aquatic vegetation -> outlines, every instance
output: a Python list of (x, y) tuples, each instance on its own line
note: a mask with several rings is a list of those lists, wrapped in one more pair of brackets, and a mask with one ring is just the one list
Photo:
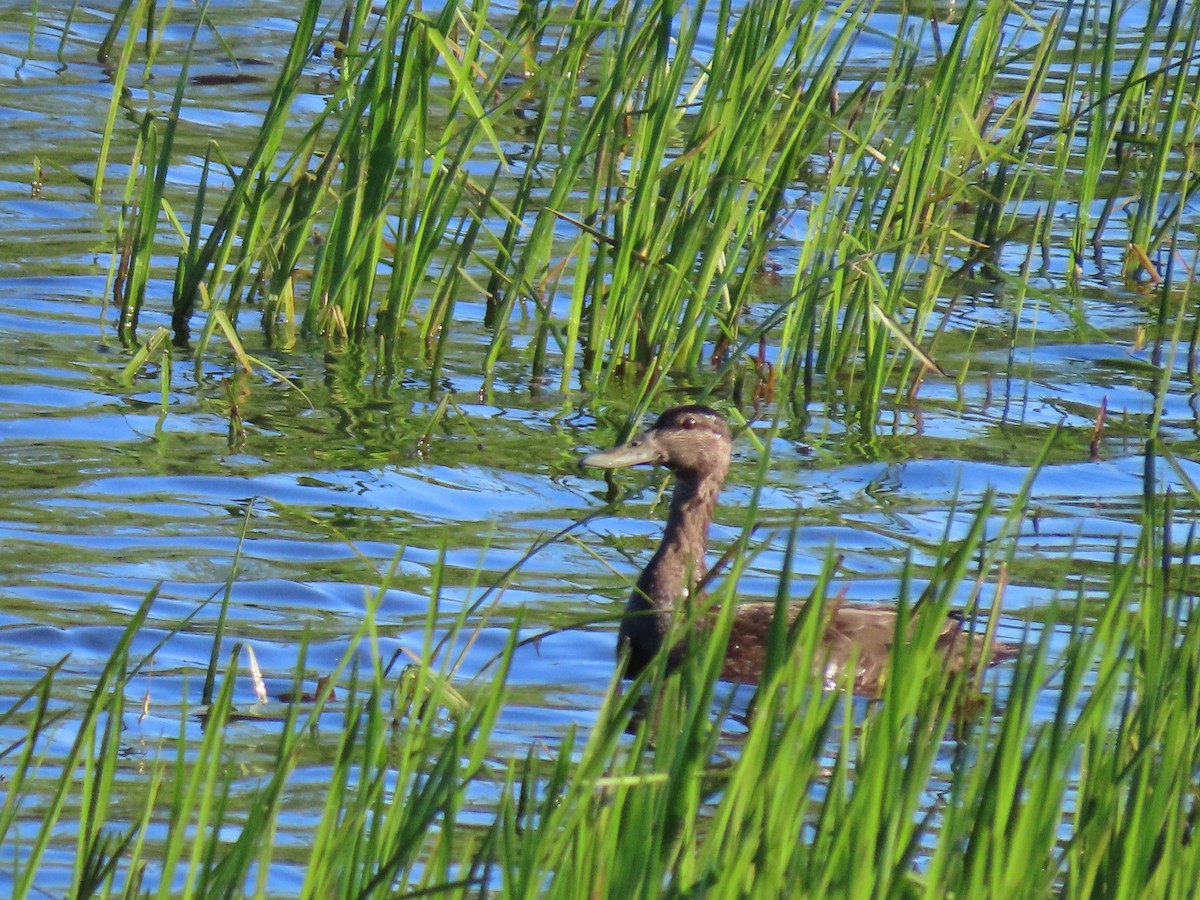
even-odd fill
[[(77, 493), (46, 501), (94, 518), (74, 541), (14, 514), (15, 602), (5, 612), (90, 589), (125, 624), (103, 659), (76, 655), (8, 693), (0, 711), (0, 885), (22, 895), (1189, 895), (1200, 877), (1196, 844), (1200, 628), (1187, 524), (1200, 502), (1186, 463), (1160, 437), (1193, 431), (1199, 20), (1188, 3), (1083, 4), (1053, 10), (972, 1), (954, 9), (900, 11), (881, 3), (297, 4), (286, 51), (239, 61), (221, 33), (220, 10), (123, 0), (97, 31), (61, 25), (60, 56), (83, 46), (105, 62), (111, 99), (97, 147), (87, 144), (122, 352), (91, 365), (91, 379), (17, 403), (151, 407), (161, 416), (127, 463), (205, 483), (136, 488), (86, 479)], [(738, 483), (748, 523), (772, 486), (771, 445), (888, 467), (878, 443), (935, 379), (950, 394), (982, 368), (1011, 382), (1028, 348), (1027, 394), (1048, 309), (1082, 335), (1101, 334), (1081, 289), (1088, 275), (1149, 310), (1102, 362), (1129, 378), (1010, 417), (987, 381), (893, 458), (933, 453), (972, 414), (973, 443), (945, 444), (939, 462), (977, 455), (1018, 482), (1054, 454), (1085, 460), (1145, 447), (1144, 497), (1088, 493), (1117, 467), (1074, 472), (1069, 504), (1123, 506), (1080, 555), (1070, 551), (1086, 512), (1047, 541), (1030, 493), (1031, 478), (997, 512), (983, 500), (947, 521), (940, 542), (915, 540), (898, 514), (888, 534), (910, 561), (887, 572), (901, 630), (878, 703), (813, 689), (822, 610), (839, 601), (832, 559), (805, 578), (809, 615), (776, 634), (754, 702), (718, 681), (727, 621), (672, 675), (650, 667), (633, 690), (612, 682), (596, 709), (513, 678), (519, 655), (556, 636), (584, 640), (620, 616), (580, 612), (597, 587), (531, 592), (498, 614), (487, 605), (523, 577), (531, 582), (566, 578), (512, 548), (544, 523), (536, 508), (501, 552), (510, 568), (489, 594), (475, 545), (452, 515), (441, 548), (394, 515), (342, 506), (346, 484), (331, 487), (319, 539), (354, 537), (391, 549), (412, 536), (422, 574), (409, 583), (425, 628), (380, 612), (398, 574), (367, 553), (363, 568), (374, 592), (310, 643), (287, 601), (270, 607), (287, 639), (266, 640), (283, 657), (265, 687), (249, 647), (230, 647), (226, 614), (239, 585), (302, 592), (311, 573), (340, 584), (347, 567), (261, 558), (267, 585), (239, 570), (239, 494), (270, 482), (272, 443), (304, 457), (279, 493), (405, 455), (455, 468), (477, 515), (480, 460), (535, 476), (504, 485), (511, 494), (558, 479), (578, 408), (627, 431), (664, 394), (721, 395), (728, 409), (758, 416), (746, 439), (763, 450), (755, 479)], [(966, 625), (995, 628), (993, 613), (1020, 578), (1052, 598), (1007, 620), (1028, 652), (979, 680), (946, 675), (931, 624), (967, 603)], [(26, 465), (47, 424), (26, 413), (6, 489), (41, 504), (46, 483), (86, 478), (72, 445), (55, 468)], [(229, 128), (198, 125), (201, 78), (261, 78), (270, 88)], [(463, 410), (491, 394), (554, 388), (537, 439), (500, 416)], [(187, 568), (233, 564), (216, 619), (179, 617), (205, 576)], [(508, 729), (498, 724), (554, 697), (579, 726)], [(306, 396), (265, 386), (291, 382), (295, 357), (327, 356), (296, 382), (328, 412), (288, 432)], [(797, 599), (798, 528), (770, 574), (778, 604)], [(735, 540), (727, 595), (759, 551), (748, 525)], [(199, 48), (231, 58), (234, 73), (194, 74)], [(122, 619), (150, 578), (178, 578)], [(1112, 408), (1107, 396), (1133, 384), (1146, 403)], [(396, 630), (419, 649), (393, 658), (381, 649)], [(1038, 454), (1057, 417), (1076, 420)], [(313, 647), (340, 657), (334, 666), (312, 662)]]
[[(1200, 122), (1199, 26), (1182, 4), (1153, 3), (1133, 44), (1120, 18), (1090, 4), (1038, 19), (1006, 4), (967, 2), (948, 21), (908, 16), (877, 66), (865, 66), (852, 51), (884, 10), (876, 3), (747, 3), (745, 7), (585, 2), (562, 8), (523, 3), (516, 14), (452, 3), (431, 15), (394, 0), (380, 8), (363, 0), (323, 25), (316, 0), (307, 0), (251, 148), (234, 154), (215, 139), (204, 154), (187, 224), (164, 195), (188, 72), (185, 59), (169, 112), (145, 111), (114, 249), (123, 334), (133, 342), (152, 257), (165, 244), (157, 223), (166, 212), (178, 261), (172, 292), (174, 341), (195, 344), (197, 367), (216, 336), (233, 343), (250, 306), (273, 344), (290, 347), (298, 331), (333, 341), (381, 339), (381, 365), (428, 365), (435, 380), (464, 303), (482, 303), (488, 336), (474, 363), (489, 377), (501, 357), (514, 355), (513, 317), (531, 317), (537, 330), (518, 350), (532, 374), (603, 393), (615, 374), (631, 376), (640, 410), (649, 407), (665, 373), (687, 373), (711, 390), (744, 372), (800, 405), (821, 400), (820, 381), (846, 382), (865, 428), (873, 428), (884, 391), (914, 391), (928, 372), (940, 372), (936, 342), (957, 302), (977, 277), (1009, 297), (1019, 317), (1034, 271), (1052, 287), (1036, 289), (1040, 303), (1066, 304), (1089, 251), (1160, 294), (1167, 328), (1169, 301), (1193, 276), (1194, 237), (1182, 226), (1198, 186), (1193, 140)], [(316, 59), (330, 74), (320, 107), (297, 120), (292, 110), (310, 106)], [(139, 18), (131, 12), (122, 59), (127, 64)]]
[[(54, 700), (55, 671), (50, 671), (0, 716), (5, 797), (0, 812), (0, 848), (17, 897), (35, 886), (46, 849), (65, 825), (77, 838), (69, 885), (77, 896), (278, 894), (284, 870), (303, 879), (288, 889), (304, 896), (395, 896), (397, 891), (538, 896), (780, 893), (1069, 896), (1187, 896), (1200, 874), (1193, 775), (1200, 758), (1200, 621), (1186, 585), (1192, 547), (1168, 547), (1169, 521), (1150, 514), (1139, 544), (1112, 561), (1111, 589), (1101, 617), (1087, 623), (1078, 604), (1068, 645), (1049, 662), (1049, 629), (1030, 633), (1027, 653), (987, 680), (980, 695), (972, 678), (944, 674), (933, 617), (918, 619), (910, 641), (897, 642), (881, 702), (808, 687), (823, 620), (808, 614), (781, 642), (747, 711), (735, 695), (716, 690), (724, 654), (720, 639), (695, 649), (672, 676), (654, 666), (638, 681), (650, 691), (611, 689), (594, 723), (559, 742), (498, 755), (490, 739), (510, 697), (506, 679), (522, 633), (517, 622), (494, 663), (473, 674), (457, 672), (479, 608), (441, 615), (432, 603), (422, 653), (401, 666), (378, 655), (376, 612), (383, 585), (337, 668), (308, 695), (302, 690), (303, 648), (287, 698), (234, 703), (242, 647), (234, 647), (204, 705), (180, 720), (178, 738), (138, 748), (132, 703), (147, 664), (129, 650), (156, 598), (148, 595), (101, 673), (88, 707), (69, 711)], [(965, 540), (947, 545), (944, 575), (926, 601), (945, 610), (955, 586), (983, 571), (1004, 572), (1006, 543), (984, 542), (981, 514)], [(256, 722), (272, 763), (248, 774), (238, 762), (239, 722)], [(277, 841), (279, 819), (301, 816), (312, 825), (306, 845)], [(249, 805), (229, 803), (233, 784), (252, 779)], [(65, 721), (73, 723), (69, 750), (53, 749)], [(947, 776), (934, 762), (949, 751), (955, 761)], [(779, 600), (788, 600), (785, 570)]]

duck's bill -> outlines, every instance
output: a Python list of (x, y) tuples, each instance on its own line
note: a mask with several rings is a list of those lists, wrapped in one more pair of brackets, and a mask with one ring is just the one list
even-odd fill
[(627, 443), (609, 450), (589, 454), (580, 459), (580, 466), (596, 468), (616, 468), (644, 464), (658, 464), (662, 458), (652, 432), (645, 432)]

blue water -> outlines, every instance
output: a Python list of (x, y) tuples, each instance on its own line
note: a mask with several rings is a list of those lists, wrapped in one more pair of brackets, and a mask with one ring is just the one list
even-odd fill
[[(530, 549), (605, 503), (605, 484), (574, 466), (579, 453), (612, 443), (619, 414), (598, 422), (590, 396), (534, 389), (524, 359), (503, 360), (493, 380), (482, 378), (478, 358), (488, 339), (481, 302), (457, 306), (458, 333), (436, 384), (420, 361), (389, 379), (374, 375), (369, 352), (325, 351), (318, 343), (273, 351), (246, 327), (249, 350), (293, 382), (285, 386), (264, 370), (247, 377), (218, 354), (195, 371), (188, 353), (176, 353), (162, 412), (157, 367), (123, 383), (130, 352), (117, 339), (106, 295), (113, 230), (136, 122), (121, 116), (103, 203), (95, 206), (88, 191), (110, 94), (108, 77), (93, 52), (107, 25), (99, 9), (79, 8), (59, 56), (67, 3), (40, 3), (33, 31), (26, 10), (0, 12), (0, 370), (0, 709), (66, 654), (57, 694), (62, 703), (84, 702), (124, 623), (150, 591), (160, 592), (134, 654), (147, 654), (189, 615), (190, 622), (158, 649), (136, 685), (149, 714), (125, 724), (130, 757), (145, 756), (178, 730), (180, 707), (197, 702), (223, 590), (233, 581), (225, 652), (238, 640), (252, 646), (270, 690), (286, 691), (303, 638), (310, 681), (335, 667), (391, 563), (400, 560), (379, 612), (382, 655), (419, 650), (435, 570), (445, 558), (441, 609), (451, 615), (521, 564), (505, 590), (487, 596), (487, 623), (463, 659), (464, 682), (500, 651), (519, 612), (525, 635), (608, 618), (608, 622), (551, 636), (518, 652), (513, 696), (497, 735), (497, 753), (518, 752), (591, 721), (611, 678), (616, 611), (657, 540), (663, 511), (660, 474), (638, 471), (618, 477), (629, 493), (617, 509), (521, 561)], [(1057, 244), (1019, 313), (999, 286), (979, 284), (949, 310), (937, 361), (962, 380), (927, 379), (917, 397), (888, 404), (868, 436), (841, 405), (812, 405), (808, 427), (770, 433), (771, 406), (754, 429), (771, 453), (765, 485), (754, 493), (760, 454), (749, 437), (740, 441), (712, 539), (723, 548), (742, 532), (753, 500), (761, 536), (774, 535), (745, 572), (740, 590), (751, 598), (773, 598), (789, 529), (798, 527), (795, 592), (802, 597), (831, 551), (844, 556), (834, 588), (853, 600), (892, 600), (908, 558), (920, 583), (930, 576), (943, 535), (960, 536), (987, 491), (996, 492), (995, 534), (1053, 428), (1065, 433), (1033, 485), (1030, 519), (1016, 537), (1000, 635), (1017, 641), (1057, 598), (1102, 597), (1109, 562), (1137, 539), (1143, 491), (1143, 442), (1156, 402), (1156, 370), (1150, 366), (1157, 302), (1149, 290), (1116, 279), (1124, 234), (1118, 225), (1072, 287), (1064, 244)], [(190, 89), (180, 144), (193, 155), (170, 174), (179, 197), (195, 186), (205, 142), (219, 137), (232, 157), (265, 108), (273, 73), (286, 48), (294, 3), (265, 0), (255, 4), (216, 4), (213, 15), (254, 81)], [(1159, 431), (1196, 484), (1197, 409), (1182, 350), (1172, 362)], [(886, 8), (858, 42), (845, 74), (847, 92), (890, 51), (891, 38), (909, 26), (932, 55), (928, 31)], [(178, 8), (154, 82), (135, 84), (131, 105), (167, 104), (192, 12)], [(247, 766), (237, 788), (251, 792), (270, 762), (272, 723), (239, 723), (230, 736)], [(173, 258), (164, 242), (140, 333), (168, 324)], [(808, 224), (800, 208), (783, 229), (775, 260), (786, 269)], [(215, 43), (205, 41), (192, 74), (234, 72)], [(281, 822), (281, 845), (301, 847), (311, 818), (299, 809)], [(1193, 261), (1200, 211), (1193, 200), (1184, 212), (1192, 244), (1177, 251)], [(1181, 474), (1160, 462), (1159, 485), (1187, 494)], [(1088, 447), (1102, 403), (1108, 412), (1096, 459)], [(251, 679), (242, 673), (235, 696), (244, 708), (256, 703)], [(321, 61), (313, 61), (313, 110), (324, 102)], [(281, 865), (275, 888), (294, 891), (296, 869)], [(69, 864), (74, 845), (65, 840), (48, 861)], [(316, 763), (299, 775), (316, 789), (325, 771)], [(533, 331), (528, 322), (513, 321), (518, 349)], [(1023, 245), (999, 263), (1014, 272), (1026, 252)], [(68, 716), (53, 739), (65, 749), (73, 727)], [(424, 441), (441, 399), (452, 404)], [(1062, 99), (1042, 97), (1049, 118)], [(51, 864), (44, 887), (58, 888)]]

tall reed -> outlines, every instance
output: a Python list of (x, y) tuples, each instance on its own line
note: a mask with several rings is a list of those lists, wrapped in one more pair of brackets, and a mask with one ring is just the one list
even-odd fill
[[(638, 686), (610, 690), (593, 726), (551, 745), (498, 755), (492, 745), (521, 623), (494, 664), (472, 675), (458, 670), (478, 614), (468, 605), (446, 616), (433, 598), (422, 652), (402, 671), (379, 656), (373, 599), (340, 664), (309, 698), (298, 687), (306, 665), (301, 652), (291, 702), (274, 707), (273, 762), (248, 796), (231, 785), (240, 777), (234, 687), (240, 650), (234, 647), (207, 706), (184, 710), (177, 738), (130, 766), (119, 725), (139, 669), (129, 650), (155, 599), (152, 593), (131, 621), (86, 705), (67, 710), (53, 700), (57, 672), (51, 670), (0, 716), (0, 730), (23, 735), (0, 750), (7, 791), (0, 809), (0, 847), (17, 896), (30, 895), (49, 847), (73, 842), (72, 892), (80, 896), (278, 894), (280, 865), (296, 868), (276, 831), (295, 816), (293, 789), (320, 772), (321, 803), (304, 800), (311, 821), (300, 895), (395, 896), (398, 891), (517, 896), (756, 894), (975, 896), (1188, 896), (1200, 874), (1193, 774), (1200, 761), (1200, 619), (1191, 596), (1192, 543), (1149, 480), (1144, 528), (1136, 546), (1117, 550), (1100, 617), (1087, 621), (1078, 602), (1064, 632), (1046, 627), (1029, 635), (1026, 655), (983, 681), (984, 695), (969, 672), (947, 679), (936, 643), (939, 624), (964, 583), (981, 606), (983, 578), (994, 579), (997, 600), (1020, 533), (1021, 509), (997, 520), (985, 503), (960, 540), (943, 542), (936, 577), (915, 601), (905, 590), (885, 692), (872, 704), (811, 685), (829, 575), (822, 576), (796, 628), (773, 635), (776, 648), (751, 706), (716, 685), (733, 604), (724, 588), (713, 640), (695, 646), (679, 672), (648, 671)], [(54, 734), (68, 724), (74, 737), (64, 758), (53, 756)], [(187, 735), (196, 714), (205, 724), (198, 742)], [(785, 567), (777, 602), (792, 601)]]
[[(173, 291), (175, 340), (189, 341), (197, 309), (206, 310), (197, 348), (202, 359), (223, 315), (234, 328), (245, 305), (257, 302), (269, 339), (289, 345), (294, 327), (337, 340), (382, 336), (386, 366), (414, 347), (425, 351), (398, 364), (440, 366), (461, 325), (454, 312), (466, 297), (481, 301), (491, 337), (477, 364), (490, 376), (501, 356), (511, 357), (520, 315), (532, 317), (532, 339), (521, 352), (533, 375), (556, 370), (560, 388), (606, 391), (616, 374), (632, 378), (638, 405), (648, 405), (665, 373), (683, 374), (714, 387), (748, 362), (762, 374), (772, 361), (788, 394), (804, 404), (837, 389), (856, 400), (863, 428), (872, 429), (884, 394), (937, 372), (936, 336), (965, 279), (978, 272), (1022, 290), (1033, 254), (1007, 252), (1016, 241), (1049, 257), (1068, 203), (1074, 271), (1109, 233), (1120, 237), (1128, 273), (1158, 279), (1178, 220), (1199, 185), (1191, 143), (1197, 120), (1197, 24), (1183, 0), (1148, 4), (1144, 30), (1130, 38), (1121, 17), (1090, 3), (1040, 22), (1000, 3), (967, 2), (951, 22), (903, 17), (889, 58), (863, 65), (855, 44), (880, 12), (872, 0), (847, 0), (832, 11), (816, 3), (678, 6), (665, 0), (608, 4), (584, 0), (562, 11), (527, 2), (512, 16), (483, 4), (445, 6), (433, 16), (401, 0), (350, 3), (341, 16), (321, 26), (319, 2), (307, 0), (254, 144), (232, 166), (233, 186), (217, 192), (206, 161), (190, 224), (175, 228), (184, 242)], [(143, 144), (134, 159), (148, 188), (130, 207), (139, 210), (122, 321), (132, 327), (144, 298), (147, 261), (170, 159), (171, 117), (159, 144)], [(335, 74), (321, 108), (298, 125), (289, 114), (310, 91), (306, 75), (319, 53)], [(779, 252), (796, 253), (787, 297), (767, 299), (760, 274)], [(1111, 216), (1126, 189), (1135, 201), (1127, 230)], [(781, 241), (782, 230), (799, 231), (796, 247)], [(1098, 216), (1092, 200), (1108, 192)]]

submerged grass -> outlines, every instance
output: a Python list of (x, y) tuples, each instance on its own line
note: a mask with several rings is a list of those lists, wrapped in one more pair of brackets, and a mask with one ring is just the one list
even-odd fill
[[(520, 632), (518, 621), (494, 664), (468, 678), (450, 647), (470, 639), (475, 615), (467, 607), (447, 620), (432, 601), (423, 652), (400, 672), (379, 655), (373, 601), (337, 669), (308, 697), (302, 693), (303, 651), (289, 703), (238, 709), (233, 700), (240, 649), (235, 646), (207, 704), (183, 711), (178, 738), (131, 759), (123, 727), (140, 669), (129, 649), (155, 599), (152, 593), (133, 617), (84, 708), (64, 708), (54, 700), (55, 671), (48, 672), (0, 717), (5, 734), (22, 734), (0, 751), (7, 790), (0, 811), (0, 848), (17, 897), (31, 893), (48, 848), (74, 834), (72, 896), (262, 896), (278, 893), (280, 872), (301, 896), (493, 895), (518, 897), (641, 896), (1189, 896), (1200, 876), (1194, 772), (1200, 761), (1200, 616), (1188, 591), (1193, 540), (1173, 541), (1171, 506), (1150, 495), (1138, 546), (1117, 552), (1100, 618), (1086, 622), (1078, 604), (1065, 639), (1048, 627), (1030, 634), (1026, 654), (988, 677), (981, 695), (970, 672), (947, 679), (936, 647), (937, 627), (961, 584), (974, 582), (974, 604), (990, 572), (999, 602), (1021, 515), (1019, 505), (997, 525), (985, 503), (963, 538), (943, 545), (937, 577), (914, 604), (903, 591), (899, 627), (910, 639), (896, 643), (884, 695), (870, 704), (811, 686), (827, 582), (822, 578), (796, 627), (773, 636), (778, 646), (751, 703), (718, 689), (722, 627), (673, 674), (653, 670), (629, 690), (613, 685), (587, 732), (512, 755), (497, 755), (492, 742)], [(239, 780), (237, 720), (248, 715), (275, 724), (273, 762), (247, 796)], [(289, 787), (315, 775), (324, 801), (297, 809)], [(299, 812), (309, 824), (302, 862), (289, 853)], [(73, 736), (65, 759), (51, 752), (64, 728)], [(204, 725), (199, 743), (187, 734), (196, 715)], [(786, 566), (778, 602), (791, 600)]]
[[(721, 363), (710, 386), (746, 366), (797, 400), (820, 401), (819, 380), (832, 379), (857, 400), (869, 431), (883, 393), (937, 371), (936, 337), (968, 277), (979, 273), (1000, 284), (1024, 282), (1036, 246), (1048, 264), (1059, 219), (1069, 216), (1074, 273), (1091, 245), (1101, 265), (1106, 234), (1122, 244), (1127, 276), (1157, 282), (1180, 237), (1176, 225), (1200, 184), (1194, 141), (1200, 111), (1197, 19), (1183, 0), (1145, 4), (1146, 26), (1132, 39), (1119, 9), (1085, 1), (1041, 22), (1004, 3), (967, 2), (949, 23), (903, 17), (888, 58), (869, 68), (856, 63), (855, 45), (880, 10), (872, 0), (744, 4), (581, 1), (568, 7), (522, 3), (514, 16), (482, 4), (447, 4), (435, 15), (401, 0), (355, 2), (322, 26), (318, 0), (307, 0), (252, 147), (237, 163), (216, 139), (205, 155), (189, 227), (178, 222), (179, 262), (173, 290), (173, 338), (187, 343), (199, 309), (198, 367), (212, 339), (253, 303), (271, 341), (289, 347), (299, 330), (336, 341), (379, 335), (384, 365), (428, 366), (436, 380), (464, 298), (482, 301), (490, 340), (478, 364), (490, 376), (500, 356), (513, 354), (513, 317), (532, 314), (535, 339), (520, 351), (536, 378), (556, 364), (563, 391), (579, 382), (603, 394), (616, 374), (632, 376), (639, 408), (648, 405), (665, 373), (700, 373), (705, 363)], [(170, 116), (148, 116), (133, 168), (148, 187), (127, 203), (128, 241), (118, 235), (117, 258), (132, 260), (119, 299), (128, 339), (142, 303), (160, 208), (176, 222), (161, 192), (187, 66)], [(801, 233), (789, 296), (767, 302), (758, 294), (783, 230)], [(290, 113), (309, 92), (310, 59), (332, 52), (333, 80), (321, 107), (299, 127)], [(145, 4), (134, 5), (122, 53), (128, 64)], [(1123, 230), (1111, 215), (1118, 202), (1133, 214)], [(226, 190), (208, 183), (218, 170), (233, 180)]]

